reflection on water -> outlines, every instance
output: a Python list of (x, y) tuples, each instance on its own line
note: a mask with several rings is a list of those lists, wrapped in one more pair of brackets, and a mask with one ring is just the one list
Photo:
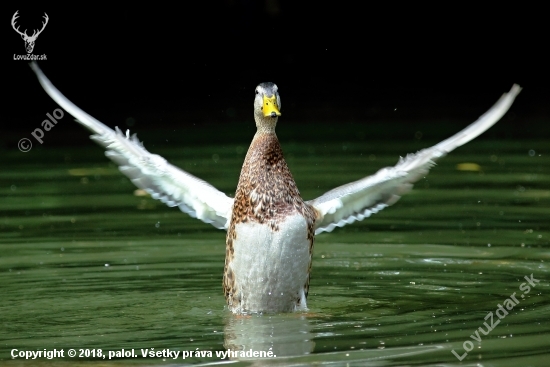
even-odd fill
[[(215, 351), (236, 350), (271, 350), (278, 358), (252, 361), (238, 359), (237, 365), (311, 364), (365, 366), (460, 364), (453, 350), (469, 365), (544, 366), (550, 355), (549, 217), (550, 181), (547, 140), (523, 142), (479, 140), (450, 154), (398, 204), (368, 219), (316, 238), (308, 313), (237, 317), (226, 311), (221, 285), (225, 248), (225, 234), (143, 195), (105, 159), (101, 149), (92, 144), (68, 149), (44, 145), (26, 154), (16, 151), (4, 151), (0, 179), (0, 359), (9, 360), (11, 349), (97, 348), (108, 350), (152, 348), (185, 351), (213, 351), (214, 358), (197, 356), (172, 362), (163, 358), (123, 360), (127, 363), (220, 363)], [(290, 166), (303, 196), (308, 200), (329, 189), (396, 162), (397, 156), (427, 146), (429, 142), (385, 140), (334, 132), (313, 141), (293, 143), (291, 132), (283, 130), (279, 135)], [(232, 194), (246, 150), (239, 145), (217, 145), (204, 138), (200, 144), (168, 144), (163, 137), (174, 133), (158, 132), (146, 143), (150, 150)], [(486, 335), (479, 331), (488, 316), (514, 294), (519, 302)], [(519, 287), (531, 273), (539, 281), (527, 295)], [(84, 363), (99, 362), (89, 358), (70, 361)]]
[(306, 316), (299, 314), (283, 314), (281, 315), (268, 315), (240, 316), (228, 315), (225, 320), (226, 324), (224, 330), (224, 348), (234, 351), (272, 351), (275, 356), (281, 357), (303, 355), (313, 352), (315, 345), (311, 331), (311, 326)]

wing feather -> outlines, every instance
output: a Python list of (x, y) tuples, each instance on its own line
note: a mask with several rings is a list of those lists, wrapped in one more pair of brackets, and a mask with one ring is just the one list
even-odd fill
[(128, 130), (124, 135), (118, 127), (114, 131), (82, 110), (65, 97), (49, 80), (34, 61), (30, 66), (36, 74), (41, 85), (54, 101), (73, 116), (81, 124), (93, 132), (91, 139), (106, 149), (105, 155), (119, 166), (119, 170), (131, 180), (137, 187), (146, 191), (155, 199), (159, 200), (171, 207), (177, 206), (184, 212), (214, 226), (219, 229), (227, 229), (233, 203), (233, 199), (227, 196), (208, 183), (168, 163), (165, 159), (158, 155), (149, 153), (139, 141), (135, 134), (131, 137)]
[(493, 125), (507, 112), (521, 88), (515, 83), (510, 91), (504, 94), (489, 110), (473, 123), (458, 133), (432, 147), (420, 151), (415, 154), (409, 154), (404, 158), (400, 158), (396, 166), (383, 168), (373, 175), (339, 187), (332, 190), (315, 199), (307, 202), (317, 210), (319, 217), (316, 222), (316, 234), (332, 231), (336, 227), (340, 227), (368, 217), (393, 204), (405, 193), (411, 190), (414, 182), (425, 176), (438, 159), (460, 146), (474, 139)]

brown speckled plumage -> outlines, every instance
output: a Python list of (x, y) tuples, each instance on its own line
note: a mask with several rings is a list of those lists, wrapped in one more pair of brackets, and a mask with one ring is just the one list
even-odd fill
[[(229, 306), (233, 305), (239, 294), (239, 285), (235, 283), (235, 278), (229, 267), (234, 255), (233, 243), (237, 235), (235, 228), (237, 223), (254, 222), (267, 225), (274, 231), (278, 231), (278, 222), (287, 215), (299, 213), (306, 219), (308, 231), (307, 235), (310, 257), (307, 282), (303, 285), (306, 297), (309, 287), (309, 276), (311, 268), (311, 258), (313, 247), (315, 215), (314, 209), (303, 201), (291, 173), (284, 159), (281, 147), (274, 131), (260, 131), (255, 135), (247, 154), (241, 172), (236, 192), (232, 214), (226, 241), (226, 254), (223, 283), (225, 296)], [(297, 304), (301, 301), (298, 297)]]

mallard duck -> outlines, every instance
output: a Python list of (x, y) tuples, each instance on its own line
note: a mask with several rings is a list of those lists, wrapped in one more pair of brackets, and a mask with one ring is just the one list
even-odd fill
[(216, 227), (227, 231), (223, 289), (229, 309), (234, 313), (290, 312), (298, 310), (306, 310), (314, 239), (315, 235), (361, 220), (393, 204), (405, 193), (411, 189), (414, 182), (425, 176), (436, 160), (478, 136), (493, 125), (507, 112), (521, 88), (516, 84), (497, 101), (495, 105), (473, 123), (460, 132), (436, 145), (400, 159), (394, 167), (383, 168), (373, 175), (334, 189), (310, 201), (303, 201), (284, 158), (275, 130), (281, 111), (281, 101), (277, 86), (272, 83), (261, 83), (256, 87), (254, 103), (254, 117), (257, 129), (243, 164), (234, 200), (207, 183), (170, 164), (160, 156), (148, 152), (134, 135), (124, 134), (117, 128), (113, 130), (80, 109), (59, 92), (46, 77), (35, 62), (30, 65), (49, 96), (93, 133), (91, 138), (106, 149), (106, 156), (119, 165), (119, 169), (139, 188), (147, 191), (152, 197)]

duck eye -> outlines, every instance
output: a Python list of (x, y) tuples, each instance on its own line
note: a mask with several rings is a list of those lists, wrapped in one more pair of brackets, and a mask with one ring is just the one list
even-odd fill
[(259, 94), (259, 91), (257, 90), (256, 89), (255, 94)]

